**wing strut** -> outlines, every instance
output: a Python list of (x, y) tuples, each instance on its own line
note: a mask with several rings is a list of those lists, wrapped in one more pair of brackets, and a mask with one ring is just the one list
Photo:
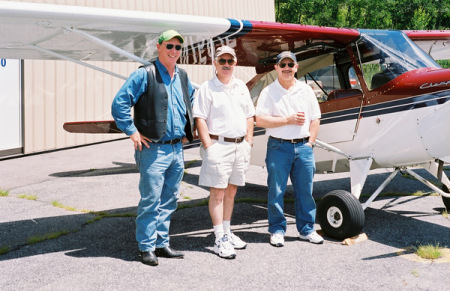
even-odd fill
[(320, 139), (316, 139), (315, 144), (316, 142), (316, 145), (323, 149), (333, 152), (334, 152), (341, 155), (346, 157), (347, 159), (351, 159), (351, 156), (350, 156), (344, 152), (339, 149), (328, 144), (324, 142), (319, 140)]
[(96, 70), (122, 79), (127, 80), (127, 77), (123, 76), (96, 66), (71, 58), (43, 48), (35, 45), (27, 45), (26, 47), (40, 51), (56, 57), (60, 59), (67, 60), (87, 67)]
[[(404, 167), (400, 168), (396, 168), (394, 172), (392, 172), (389, 176), (379, 187), (369, 198), (362, 206), (364, 210), (366, 209), (381, 192), (392, 180), (395, 176), (400, 170), (404, 170), (410, 175), (430, 188), (438, 193), (444, 197), (450, 198), (450, 193), (447, 193), (437, 187), (432, 183), (419, 175), (407, 167)], [(431, 169), (428, 171), (434, 175), (431, 170), (433, 170)], [(444, 184), (446, 183), (444, 180)], [(431, 167), (432, 168), (432, 164)]]
[(396, 168), (388, 177), (378, 188), (369, 198), (369, 199), (362, 205), (364, 211), (373, 201), (381, 192), (392, 180), (400, 170), (399, 168)]
[(135, 61), (143, 64), (147, 65), (151, 63), (147, 61), (146, 60), (139, 57), (115, 46), (109, 43), (91, 35), (85, 32), (86, 31), (79, 30), (75, 28), (66, 28), (66, 29), (75, 33), (97, 44), (106, 48), (111, 51), (115, 52), (118, 54)]
[(427, 186), (441, 195), (445, 197), (450, 198), (450, 193), (447, 193), (445, 192), (441, 189), (437, 187), (429, 181), (425, 179), (416, 173), (411, 170), (407, 168), (404, 169), (409, 173), (407, 174), (409, 174)]

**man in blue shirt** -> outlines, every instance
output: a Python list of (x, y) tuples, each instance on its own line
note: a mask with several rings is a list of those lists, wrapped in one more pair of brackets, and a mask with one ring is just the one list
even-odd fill
[[(142, 263), (154, 266), (158, 265), (158, 257), (183, 258), (184, 254), (171, 248), (169, 242), (169, 231), (171, 214), (176, 210), (180, 184), (182, 179), (184, 169), (183, 138), (192, 141), (194, 124), (191, 109), (194, 90), (185, 71), (178, 67), (176, 63), (180, 57), (182, 45), (184, 38), (174, 30), (169, 30), (162, 33), (157, 42), (158, 57), (156, 61), (133, 72), (114, 98), (112, 105), (112, 114), (118, 128), (128, 135), (134, 144), (135, 152), (135, 158), (140, 174), (139, 190), (141, 197), (137, 210), (136, 227), (136, 236), (141, 256)], [(131, 107), (134, 107), (134, 120), (131, 114)]]

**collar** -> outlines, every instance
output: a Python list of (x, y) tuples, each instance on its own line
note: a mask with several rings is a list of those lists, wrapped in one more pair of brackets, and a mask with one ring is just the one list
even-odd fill
[(220, 87), (230, 88), (230, 87), (234, 86), (235, 82), (235, 80), (234, 76), (232, 76), (230, 82), (227, 84), (222, 83), (218, 78), (216, 74), (213, 79), (213, 82), (215, 86)]
[[(155, 62), (155, 64), (158, 68), (158, 70), (162, 73), (167, 75), (169, 74), (167, 69), (159, 60), (159, 58), (157, 58)], [(178, 65), (176, 65), (175, 68), (174, 72), (174, 76), (177, 75), (178, 71)]]
[(280, 90), (284, 92), (291, 93), (295, 92), (301, 89), (300, 85), (300, 81), (296, 80), (295, 84), (288, 90), (283, 87), (277, 78), (275, 81), (275, 86)]

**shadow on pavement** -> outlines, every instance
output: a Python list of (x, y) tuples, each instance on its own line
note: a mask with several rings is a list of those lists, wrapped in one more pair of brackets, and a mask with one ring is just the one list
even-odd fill
[[(72, 233), (53, 239), (31, 245), (23, 245), (0, 257), (1, 261), (56, 252), (64, 252), (67, 256), (80, 257), (109, 257), (127, 261), (139, 261), (137, 246), (135, 239), (135, 226), (134, 217), (112, 217), (102, 219), (90, 224), (84, 224)], [(427, 212), (388, 210), (384, 210), (370, 208), (366, 209), (366, 222), (363, 230), (372, 241), (398, 248), (438, 242), (442, 246), (450, 246), (450, 229), (444, 226), (420, 220), (421, 216), (439, 216), (442, 209), (437, 209)], [(172, 217), (171, 232), (171, 246), (178, 250), (193, 252), (212, 252), (213, 237), (207, 205), (177, 210)], [(234, 210), (233, 225), (236, 233), (244, 240), (250, 244), (257, 243), (268, 243), (269, 236), (267, 232), (267, 211), (264, 205), (256, 203), (237, 203)], [(78, 219), (90, 220), (91, 213), (39, 219), (38, 223), (50, 229), (64, 221)], [(17, 229), (23, 227), (23, 223), (19, 221), (0, 225), (0, 229), (5, 227)], [(294, 214), (293, 204), (289, 203), (285, 205), (286, 216), (292, 218)], [(114, 209), (110, 212), (135, 212), (137, 208), (128, 208), (126, 209)], [(295, 228), (293, 220), (289, 219), (288, 228)], [(286, 241), (299, 239), (296, 237), (286, 237)], [(364, 260), (378, 259), (382, 257), (369, 257)], [(335, 240), (325, 238), (329, 241)]]
[[(135, 217), (107, 217), (93, 223), (85, 223), (96, 216), (92, 214), (73, 214), (54, 217), (36, 219), (34, 224), (29, 221), (15, 221), (0, 224), (1, 230), (15, 230), (10, 233), (3, 233), (4, 238), (0, 240), (0, 246), (8, 245), (12, 251), (0, 256), (1, 261), (56, 252), (62, 252), (71, 257), (109, 257), (127, 261), (139, 261), (137, 245), (135, 238)], [(410, 203), (413, 207), (421, 197), (409, 196), (400, 198), (386, 197), (379, 198), (375, 201), (386, 200), (386, 204), (379, 209), (369, 207), (365, 212), (366, 220), (363, 230), (372, 241), (398, 248), (402, 248), (413, 245), (439, 242), (443, 246), (450, 246), (450, 229), (445, 226), (421, 220), (422, 217), (441, 216), (441, 208), (430, 209), (430, 211), (400, 210), (390, 207)], [(211, 223), (207, 206), (196, 206), (177, 210), (172, 216), (171, 231), (171, 246), (178, 250), (194, 252), (212, 252), (213, 238)], [(235, 204), (232, 224), (241, 238), (249, 243), (268, 243), (269, 237), (267, 230), (267, 212), (266, 205), (261, 203), (243, 202)], [(83, 177), (137, 172), (134, 164), (115, 162), (118, 167), (111, 168), (53, 173), (52, 177)], [(52, 239), (29, 245), (23, 239), (21, 243), (7, 237), (19, 234), (28, 237), (36, 233), (44, 234), (66, 229), (72, 232), (56, 239)], [(331, 181), (316, 181), (314, 196), (322, 196), (334, 189), (348, 190), (349, 186), (348, 178), (341, 178)], [(263, 185), (249, 183), (244, 187), (239, 188), (237, 198), (266, 198), (267, 187)], [(295, 228), (293, 203), (285, 203), (285, 212), (289, 219), (288, 228)], [(368, 176), (368, 190), (374, 191), (379, 183), (372, 182), (382, 180), (387, 174)], [(198, 187), (198, 175), (186, 173), (183, 181)], [(107, 213), (136, 213), (136, 207), (111, 209)], [(207, 198), (179, 202), (179, 205), (199, 203)], [(186, 161), (187, 167), (198, 167), (201, 161)], [(288, 187), (286, 198), (292, 198), (292, 188)], [(364, 260), (374, 260), (382, 257), (369, 257)], [(298, 239), (295, 237), (286, 237), (286, 241)], [(414, 180), (416, 189), (420, 183)], [(404, 179), (398, 176), (394, 179)], [(424, 186), (419, 189), (429, 189)]]

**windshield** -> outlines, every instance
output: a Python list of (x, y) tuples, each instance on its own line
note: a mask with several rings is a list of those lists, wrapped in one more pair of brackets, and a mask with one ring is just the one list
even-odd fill
[(358, 53), (360, 57), (365, 80), (371, 90), (376, 88), (382, 85), (408, 71), (423, 68), (439, 68), (439, 65), (429, 56), (424, 52), (401, 31), (364, 30), (360, 30), (361, 34), (361, 38), (357, 43)]

